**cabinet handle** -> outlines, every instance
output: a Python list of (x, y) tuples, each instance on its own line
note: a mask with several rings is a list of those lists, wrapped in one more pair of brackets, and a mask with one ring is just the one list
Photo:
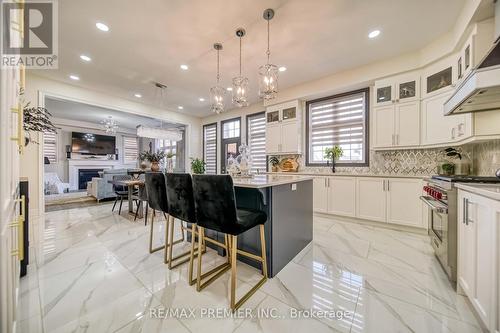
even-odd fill
[(387, 190), (389, 193), (390, 189), (390, 181), (391, 180), (387, 179)]
[(393, 135), (392, 133), (392, 145), (395, 145), (394, 133)]
[(11, 252), (11, 256), (17, 256), (19, 260), (24, 260), (24, 231), (25, 211), (25, 207), (26, 200), (23, 194), (20, 199), (15, 199), (15, 202), (19, 202), (21, 205), (21, 213), (17, 219), (8, 226), (12, 227), (12, 228), (16, 227), (17, 229), (18, 240), (17, 241), (17, 249), (13, 249)]
[(465, 134), (464, 129), (465, 125), (464, 123), (460, 123), (458, 126), (458, 136), (463, 136)]
[(385, 193), (385, 180), (383, 180), (383, 190)]
[(327, 187), (327, 178), (324, 178), (324, 186)]
[(468, 202), (467, 198), (463, 198), (463, 209), (462, 224), (466, 224), (466, 215), (467, 211), (465, 210), (467, 210), (466, 206), (467, 208), (467, 200)]
[(451, 139), (455, 139), (455, 132), (456, 128), (454, 126), (451, 131)]

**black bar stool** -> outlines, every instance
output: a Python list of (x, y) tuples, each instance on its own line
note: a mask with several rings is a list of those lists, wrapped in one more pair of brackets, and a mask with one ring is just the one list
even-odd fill
[[(196, 216), (191, 175), (187, 173), (168, 173), (164, 176), (166, 177), (169, 220), (168, 224), (169, 230), (169, 235), (168, 246), (165, 250), (165, 256), (164, 260), (170, 270), (190, 260), (189, 255), (197, 256), (197, 253), (194, 253), (195, 237), (197, 235), (196, 228)], [(173, 240), (175, 217), (181, 221), (181, 229), (184, 238), (184, 230), (191, 233), (191, 250), (173, 257), (173, 248), (174, 242)], [(192, 275), (192, 265), (189, 266), (189, 281), (190, 285), (195, 284)], [(191, 223), (191, 228), (184, 227), (183, 222)], [(183, 258), (184, 259), (174, 264), (174, 262)]]
[[(166, 248), (167, 243), (168, 239), (168, 222), (169, 218), (167, 217), (168, 211), (168, 204), (166, 192), (166, 185), (165, 176), (160, 172), (147, 172), (145, 175), (145, 185), (148, 196), (148, 205), (153, 211), (151, 215), (151, 224), (149, 246), (149, 252), (153, 253)], [(157, 210), (163, 213), (165, 220), (165, 244), (161, 246), (154, 248), (153, 247), (154, 219), (156, 215)]]
[[(228, 251), (228, 263), (222, 264), (205, 274), (201, 274), (202, 255), (198, 255), (197, 266), (197, 290), (200, 291), (231, 267), (231, 294), (230, 304), (233, 311), (237, 309), (263, 285), (267, 279), (267, 268), (264, 225), (267, 219), (267, 214), (263, 211), (247, 209), (237, 209), (232, 178), (228, 175), (193, 175), (193, 188), (197, 222), (199, 236), (198, 241), (198, 253), (201, 253), (203, 239), (205, 239), (204, 233), (205, 229), (217, 231), (225, 234), (225, 244), (218, 243)], [(262, 262), (262, 279), (238, 301), (236, 301), (236, 262), (238, 254)], [(256, 226), (260, 226), (261, 256), (237, 249), (237, 236)], [(216, 273), (206, 281), (202, 283), (202, 279), (211, 275), (207, 273)], [(195, 260), (192, 255), (191, 261)]]

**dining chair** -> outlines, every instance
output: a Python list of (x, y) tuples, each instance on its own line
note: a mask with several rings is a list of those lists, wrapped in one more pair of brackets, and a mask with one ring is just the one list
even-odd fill
[[(121, 185), (117, 185), (113, 183), (113, 190), (116, 196), (114, 204), (113, 203), (112, 211), (114, 211), (117, 201), (120, 200), (119, 210), (119, 214), (121, 214), (123, 199), (128, 199), (128, 190), (127, 186)], [(127, 175), (114, 175), (112, 178), (113, 182), (117, 181), (126, 180), (131, 180), (132, 178), (131, 176)]]
[[(166, 183), (164, 174), (160, 172), (147, 172), (145, 175), (145, 185), (147, 193), (148, 205), (152, 209), (149, 245), (149, 252), (153, 253), (166, 248), (168, 237), (168, 204), (166, 190)], [(153, 249), (154, 221), (156, 215), (156, 211), (162, 212), (165, 218), (165, 237), (164, 244)]]
[[(143, 209), (144, 204), (145, 206), (144, 224), (147, 225), (148, 209), (149, 205), (148, 204), (148, 199), (147, 192), (145, 184), (138, 186), (137, 197), (138, 202), (135, 214), (134, 221), (136, 221), (140, 209)], [(145, 175), (141, 173), (138, 177), (139, 180), (145, 181)]]

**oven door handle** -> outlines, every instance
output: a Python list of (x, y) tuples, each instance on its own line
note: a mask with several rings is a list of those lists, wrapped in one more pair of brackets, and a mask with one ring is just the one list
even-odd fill
[(427, 196), (420, 196), (420, 199), (432, 209), (432, 210), (442, 214), (448, 214), (448, 210), (447, 206), (444, 205), (439, 203), (431, 197)]

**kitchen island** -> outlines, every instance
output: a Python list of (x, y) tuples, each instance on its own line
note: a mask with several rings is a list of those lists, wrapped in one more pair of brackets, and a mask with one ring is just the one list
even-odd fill
[[(267, 213), (268, 219), (265, 225), (268, 275), (272, 278), (303, 249), (312, 241), (313, 231), (313, 178), (309, 176), (293, 175), (274, 175), (265, 174), (261, 175), (255, 175), (250, 179), (233, 177), (238, 208), (247, 208), (263, 210)], [(256, 254), (260, 253), (260, 237), (258, 227), (238, 236), (238, 248)], [(260, 269), (260, 264), (240, 255), (238, 259)], [(219, 240), (223, 241), (223, 235), (218, 235)]]

